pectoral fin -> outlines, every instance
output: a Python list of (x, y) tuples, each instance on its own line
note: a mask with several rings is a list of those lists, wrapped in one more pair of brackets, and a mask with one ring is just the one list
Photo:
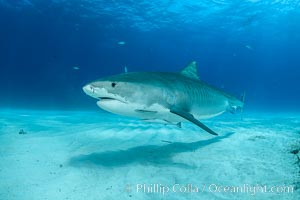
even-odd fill
[(193, 123), (201, 128), (207, 132), (213, 135), (219, 135), (216, 133), (212, 130), (196, 119), (195, 119), (193, 115), (189, 113), (179, 109), (175, 108), (171, 108), (170, 111), (170, 112), (179, 116)]

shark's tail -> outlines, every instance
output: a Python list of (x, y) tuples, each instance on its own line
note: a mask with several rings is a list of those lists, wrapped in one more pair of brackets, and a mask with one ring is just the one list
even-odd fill
[(228, 111), (232, 113), (236, 113), (237, 111), (241, 111), (242, 114), (244, 106), (245, 98), (245, 92), (244, 92), (240, 99), (238, 99), (234, 97), (232, 97), (228, 98), (229, 102), (229, 106)]
[(243, 103), (242, 110), (244, 108), (245, 98), (246, 94), (245, 90), (241, 97), (241, 102)]
[(245, 90), (241, 97), (241, 102), (242, 100), (243, 106), (240, 108), (241, 112), (241, 120), (243, 120), (243, 117), (244, 105), (246, 93)]

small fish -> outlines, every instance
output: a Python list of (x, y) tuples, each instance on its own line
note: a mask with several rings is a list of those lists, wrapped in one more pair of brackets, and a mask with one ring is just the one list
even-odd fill
[(127, 43), (124, 41), (119, 41), (118, 44), (121, 45), (125, 45)]
[(80, 68), (76, 66), (74, 66), (73, 69), (75, 70), (79, 70)]
[(253, 50), (252, 46), (248, 45), (245, 46), (245, 47), (250, 50)]
[(128, 69), (125, 65), (124, 70), (125, 71), (123, 72), (128, 73)]

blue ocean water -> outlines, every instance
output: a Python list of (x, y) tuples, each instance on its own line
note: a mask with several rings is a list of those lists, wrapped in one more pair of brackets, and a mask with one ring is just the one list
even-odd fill
[(20, 108), (69, 109), (94, 109), (94, 101), (83, 94), (81, 87), (86, 83), (97, 78), (123, 72), (125, 66), (131, 71), (178, 71), (192, 61), (197, 61), (201, 79), (238, 97), (245, 91), (247, 95), (246, 104), (248, 108), (268, 110), (299, 110), (300, 88), (299, 74), (300, 30), (300, 0), (210, 0), (196, 1), (192, 0), (180, 1), (165, 0), (159, 1), (111, 1), (99, 0), (95, 1), (83, 0), (66, 1), (52, 0), (0, 0), (0, 71), (1, 107)]
[[(113, 0), (0, 0), (0, 200), (39, 200), (43, 199), (102, 200), (129, 199), (145, 200), (162, 199), (194, 200), (201, 199), (224, 200), (228, 199), (245, 200), (259, 199), (270, 200), (300, 200), (300, 102), (300, 0)], [(81, 88), (86, 84), (98, 78), (125, 72), (155, 71), (178, 72), (193, 60), (197, 62), (200, 79), (237, 97), (246, 92), (244, 115), (233, 115), (228, 112), (215, 118), (203, 120), (204, 124), (220, 135), (211, 136), (193, 123), (183, 122), (182, 127), (146, 122), (105, 112), (96, 105), (96, 100), (86, 95)]]

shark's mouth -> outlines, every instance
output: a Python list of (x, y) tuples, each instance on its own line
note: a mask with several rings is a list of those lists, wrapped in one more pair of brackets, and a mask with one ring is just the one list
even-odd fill
[(114, 98), (108, 97), (97, 97), (101, 100), (119, 100)]
[(99, 101), (119, 101), (123, 103), (127, 103), (125, 101), (118, 99), (110, 97), (97, 97), (101, 100)]

